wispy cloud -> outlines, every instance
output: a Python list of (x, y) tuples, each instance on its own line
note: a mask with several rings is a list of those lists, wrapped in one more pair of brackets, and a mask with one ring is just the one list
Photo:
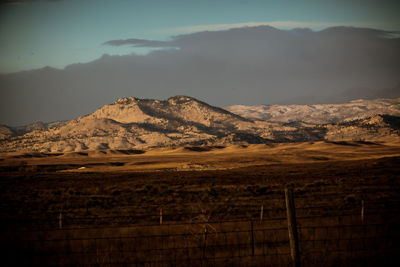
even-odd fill
[(178, 33), (183, 33), (205, 31), (216, 31), (225, 30), (233, 28), (253, 27), (260, 26), (270, 26), (278, 28), (286, 29), (291, 28), (315, 28), (319, 29), (324, 28), (338, 26), (368, 27), (382, 29), (390, 27), (390, 23), (382, 22), (345, 22), (341, 23), (337, 22), (319, 22), (313, 21), (309, 22), (299, 21), (267, 21), (265, 22), (246, 22), (242, 23), (220, 24), (215, 24), (199, 25), (178, 27), (162, 29), (161, 32)]

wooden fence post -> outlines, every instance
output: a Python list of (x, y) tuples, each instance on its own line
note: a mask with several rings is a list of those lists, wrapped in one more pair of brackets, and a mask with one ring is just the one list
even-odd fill
[(255, 246), (254, 241), (254, 231), (253, 222), (251, 219), (251, 240), (252, 256), (256, 255), (255, 254), (255, 249), (254, 244)]
[(361, 200), (361, 220), (362, 224), (364, 224), (365, 212), (365, 205), (364, 200)]
[(62, 229), (62, 212), (60, 212), (59, 215), (59, 229)]
[(295, 208), (293, 196), (293, 188), (291, 188), (285, 187), (285, 196), (287, 215), (288, 226), (288, 230), (290, 242), (290, 246), (291, 256), (293, 267), (299, 267), (300, 265), (299, 249), (298, 245), (297, 228), (296, 221)]
[(207, 225), (204, 226), (203, 239), (203, 248), (201, 262), (201, 266), (203, 266), (204, 262), (204, 261), (206, 258), (207, 241)]

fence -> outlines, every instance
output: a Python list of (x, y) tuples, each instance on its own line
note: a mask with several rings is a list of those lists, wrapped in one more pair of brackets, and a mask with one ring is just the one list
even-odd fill
[[(310, 203), (310, 198), (295, 195), (294, 204), (290, 204), (290, 193), (285, 199), (282, 191), (282, 197), (270, 200), (271, 207), (267, 207), (265, 203), (243, 206), (251, 211), (245, 216), (237, 216), (233, 218), (213, 220), (207, 211), (193, 212), (189, 221), (184, 217), (180, 220), (175, 219), (186, 213), (169, 215), (168, 206), (160, 207), (153, 214), (138, 214), (139, 216), (126, 216), (125, 225), (121, 224), (93, 227), (93, 221), (82, 218), (69, 218), (67, 214), (53, 214), (54, 221), (46, 227), (60, 228), (58, 230), (10, 231), (2, 236), (2, 250), (7, 255), (6, 261), (19, 265), (85, 265), (106, 266), (110, 265), (137, 266), (284, 266), (291, 265), (324, 266), (364, 266), (389, 264), (400, 251), (400, 231), (399, 200), (395, 194), (386, 199), (371, 201), (352, 201), (352, 206), (344, 196), (337, 198), (348, 202), (340, 206), (331, 198), (333, 204), (328, 205), (325, 200), (320, 203), (314, 193), (312, 198), (314, 202)], [(112, 222), (125, 216), (96, 217), (97, 225), (101, 226), (101, 221)], [(238, 204), (238, 212), (246, 209)], [(140, 216), (146, 217), (148, 221), (141, 221)], [(134, 225), (129, 224), (138, 221), (143, 223)]]

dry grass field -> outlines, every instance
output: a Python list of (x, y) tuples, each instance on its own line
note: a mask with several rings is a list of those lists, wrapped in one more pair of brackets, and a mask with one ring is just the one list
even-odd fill
[(173, 148), (155, 148), (144, 151), (140, 150), (112, 150), (57, 153), (41, 153), (37, 152), (27, 153), (8, 153), (0, 155), (0, 168), (6, 170), (10, 167), (16, 169), (38, 171), (97, 172), (116, 172), (165, 171), (171, 170), (175, 171), (192, 170), (223, 170), (243, 167), (303, 163), (340, 161), (370, 159), (385, 157), (400, 156), (400, 143), (355, 141), (321, 142), (307, 143), (280, 143), (247, 145), (221, 146), (192, 146)]
[(291, 264), (284, 191), (285, 186), (293, 188), (299, 241), (300, 261), (303, 266), (389, 266), (400, 251), (400, 144), (360, 142), (318, 142), (224, 147), (191, 147), (171, 149), (152, 149), (148, 151), (107, 151), (49, 154), (40, 153), (10, 154), (0, 156), (0, 196), (1, 250), (6, 253), (5, 262), (14, 265), (164, 266), (286, 266)]

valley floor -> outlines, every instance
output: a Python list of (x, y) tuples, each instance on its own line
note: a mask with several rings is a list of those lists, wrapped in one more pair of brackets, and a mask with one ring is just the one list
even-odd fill
[(332, 142), (284, 143), (270, 144), (223, 146), (192, 146), (173, 148), (155, 148), (144, 151), (140, 150), (112, 150), (58, 153), (12, 153), (0, 154), (0, 170), (17, 170), (29, 172), (44, 171), (79, 172), (114, 172), (118, 171), (131, 172), (177, 170), (175, 171), (196, 170), (220, 170), (244, 167), (282, 164), (303, 163), (340, 161), (370, 159), (376, 159), (386, 157), (400, 156), (400, 143), (355, 141)]
[(1, 247), (7, 256), (4, 261), (12, 265), (83, 265), (162, 266), (166, 265), (185, 266), (288, 266), (291, 262), (286, 213), (284, 187), (293, 187), (299, 237), (300, 259), (303, 266), (389, 266), (399, 253), (400, 225), (400, 144), (359, 142), (317, 142), (303, 143), (222, 147), (192, 147), (143, 151), (114, 151), (49, 154), (31, 153), (2, 155), (0, 162), (0, 197)]

